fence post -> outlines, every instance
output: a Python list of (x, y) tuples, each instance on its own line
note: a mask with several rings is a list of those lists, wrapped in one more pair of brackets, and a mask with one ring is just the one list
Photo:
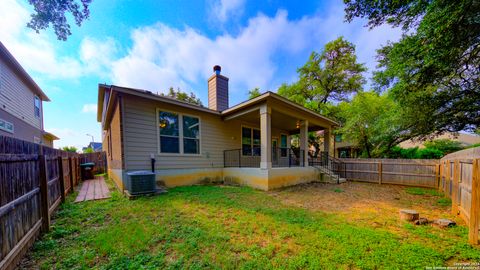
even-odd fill
[(438, 189), (440, 189), (440, 173), (441, 165), (439, 164), (438, 163), (435, 167), (435, 181), (437, 186), (435, 187)]
[(63, 160), (62, 156), (58, 156), (57, 161), (58, 159), (58, 172), (59, 170), (58, 179), (59, 183), (61, 192), (60, 191), (61, 198), (61, 202), (64, 203), (65, 201), (65, 192), (64, 175), (63, 164)]
[(45, 155), (41, 154), (43, 155), (39, 155), (40, 174), (39, 178), (40, 184), (40, 202), (42, 221), (42, 230), (43, 232), (47, 232), (49, 231), (50, 219), (49, 213), (48, 196), (48, 180), (46, 168), (46, 160)]
[(383, 166), (381, 161), (379, 161), (378, 164), (378, 178), (379, 184), (382, 184), (383, 177), (382, 172), (383, 168), (382, 168)]
[(458, 215), (458, 192), (460, 168), (459, 167), (460, 164), (458, 159), (457, 158), (454, 162), (453, 179), (453, 181), (451, 195), (452, 206), (451, 211), (453, 215)]
[(444, 191), (448, 197), (452, 197), (450, 195), (450, 189), (451, 165), (450, 160), (447, 160), (446, 163), (446, 171), (445, 184)]
[(71, 192), (75, 191), (74, 190), (74, 173), (72, 163), (72, 158), (70, 157), (68, 157), (68, 162), (70, 174), (69, 180), (70, 182)]
[(471, 201), (470, 215), (469, 220), (469, 243), (476, 245), (478, 244), (479, 236), (480, 214), (480, 159), (473, 159), (472, 178)]

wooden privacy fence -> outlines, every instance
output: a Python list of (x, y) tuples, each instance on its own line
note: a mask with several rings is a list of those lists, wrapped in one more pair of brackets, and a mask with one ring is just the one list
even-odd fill
[(383, 184), (394, 184), (414, 186), (438, 188), (439, 168), (439, 160), (403, 159), (358, 159), (342, 158), (341, 161), (343, 166), (344, 177), (349, 180), (365, 182), (369, 182)]
[(480, 148), (474, 148), (461, 151), (445, 156), (440, 162), (440, 178), (439, 189), (445, 193), (452, 201), (452, 214), (458, 215), (468, 224), (469, 230), (469, 242), (472, 244), (479, 244), (480, 214)]
[(95, 163), (95, 168), (94, 166), (95, 173), (103, 173), (107, 171), (107, 161), (106, 157), (105, 152), (93, 152), (95, 153), (90, 153), (80, 154), (79, 157), (80, 163), (84, 163), (91, 162)]
[(82, 155), (62, 151), (8, 137), (0, 136), (0, 270), (13, 269), (41, 232), (45, 232), (49, 230), (51, 216), (61, 203), (65, 201), (65, 197), (80, 182), (80, 173), (79, 166)]

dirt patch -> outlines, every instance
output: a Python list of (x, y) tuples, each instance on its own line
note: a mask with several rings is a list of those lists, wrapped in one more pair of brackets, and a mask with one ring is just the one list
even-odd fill
[[(396, 185), (381, 185), (369, 183), (352, 182), (348, 182), (339, 185), (318, 183), (300, 185), (270, 192), (268, 194), (280, 200), (287, 205), (292, 205), (315, 211), (319, 211), (339, 214), (345, 216), (352, 220), (363, 220), (371, 223), (374, 227), (388, 223), (397, 221), (400, 209), (408, 208), (417, 210), (421, 216), (429, 219), (446, 218), (454, 219), (455, 217), (451, 215), (449, 206), (440, 205), (438, 201), (442, 196), (429, 194), (417, 195), (407, 193), (408, 187)], [(461, 223), (461, 219), (455, 219)]]

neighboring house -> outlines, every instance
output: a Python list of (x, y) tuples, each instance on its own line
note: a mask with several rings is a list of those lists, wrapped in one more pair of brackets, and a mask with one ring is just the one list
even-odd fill
[(338, 158), (357, 158), (359, 154), (358, 148), (350, 142), (344, 140), (341, 134), (336, 134), (335, 137), (334, 143), (335, 147), (335, 152), (334, 156)]
[[(400, 143), (399, 146), (403, 148), (411, 148), (415, 147), (424, 148), (424, 144), (426, 141), (440, 139), (448, 139), (461, 142), (462, 146), (467, 147), (471, 145), (480, 143), (480, 136), (475, 134), (465, 133), (461, 132), (457, 134), (451, 133), (445, 133), (441, 135), (436, 136), (433, 138), (422, 140), (410, 140)], [(335, 135), (335, 157), (344, 158), (355, 158), (359, 156), (358, 148), (354, 146), (351, 142), (343, 140), (341, 135)]]
[(43, 144), (47, 146), (52, 148), (54, 147), (53, 143), (55, 140), (59, 140), (59, 138), (53, 134), (48, 132), (44, 132), (43, 139)]
[(94, 152), (101, 152), (102, 150), (102, 143), (100, 142), (90, 142), (88, 146), (87, 147), (83, 147), (82, 150), (84, 152), (89, 148), (93, 149)]
[(475, 134), (465, 133), (461, 132), (457, 134), (456, 134), (448, 132), (441, 135), (436, 136), (427, 140), (410, 140), (400, 143), (401, 148), (410, 148), (414, 147), (425, 148), (424, 144), (426, 141), (440, 139), (448, 139), (459, 142), (463, 145), (461, 146), (467, 147), (471, 145), (480, 143), (480, 136)]
[(43, 101), (51, 101), (10, 53), (0, 41), (0, 135), (13, 137), (24, 140), (53, 147), (53, 141), (59, 139), (54, 135), (44, 131), (43, 118)]
[[(324, 150), (333, 154), (333, 143), (332, 130), (337, 123), (327, 118), (271, 92), (267, 93), (234, 106), (229, 106), (228, 101), (229, 91), (228, 78), (220, 74), (220, 66), (214, 66), (215, 73), (208, 79), (208, 108), (197, 106), (155, 94), (149, 91), (140, 90), (112, 85), (99, 84), (97, 120), (102, 123), (103, 136), (103, 147), (107, 154), (109, 175), (113, 178), (118, 186), (122, 188), (128, 171), (147, 170), (151, 169), (151, 158), (155, 158), (155, 167), (157, 182), (168, 187), (220, 180), (242, 184), (265, 190), (319, 179), (321, 175), (318, 169), (308, 166), (308, 155), (304, 154), (308, 148), (308, 132), (322, 130), (326, 133)], [(290, 135), (300, 134), (300, 150), (295, 152), (290, 149)]]

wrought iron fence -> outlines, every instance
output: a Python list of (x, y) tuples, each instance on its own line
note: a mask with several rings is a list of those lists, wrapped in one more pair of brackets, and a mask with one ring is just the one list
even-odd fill
[(328, 152), (321, 152), (319, 156), (317, 157), (310, 157), (309, 160), (309, 165), (312, 166), (317, 167), (321, 167), (327, 169), (332, 172), (338, 177), (336, 178), (345, 178), (346, 176), (346, 172), (345, 163), (344, 163), (340, 160), (329, 155)]
[[(272, 167), (301, 167), (305, 166), (304, 160), (305, 150), (295, 150), (288, 148), (280, 148), (272, 148)], [(251, 167), (256, 168), (260, 167), (260, 151), (254, 152), (257, 154), (249, 155), (244, 155), (241, 149), (233, 149), (229, 150), (224, 150), (224, 167)]]

